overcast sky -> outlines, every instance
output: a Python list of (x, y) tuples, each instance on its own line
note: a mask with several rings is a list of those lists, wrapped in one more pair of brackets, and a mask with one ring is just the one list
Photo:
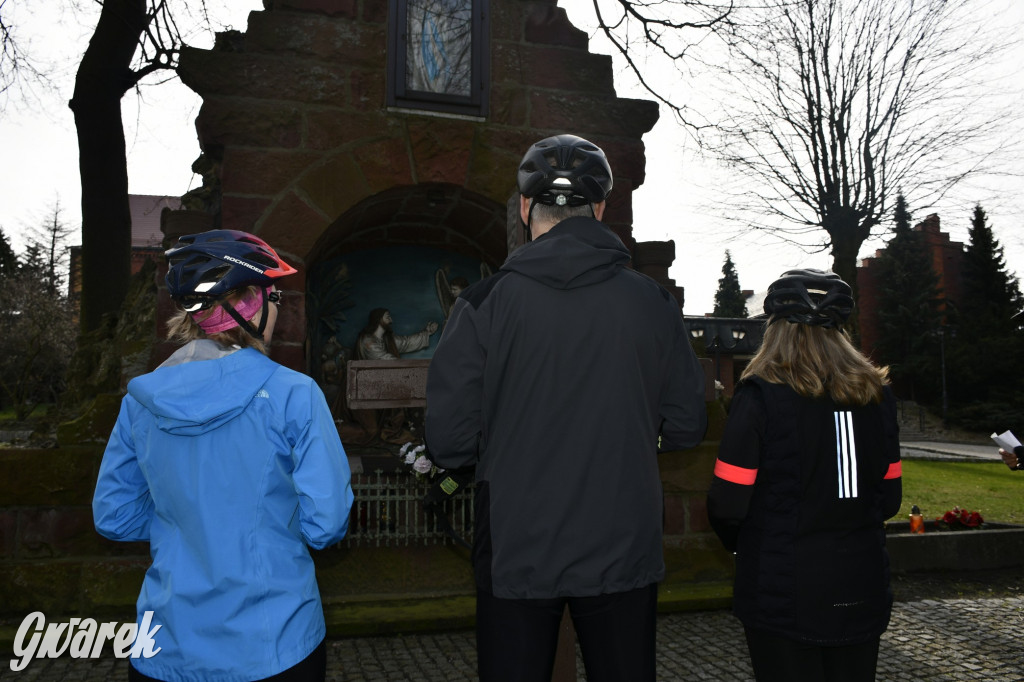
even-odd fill
[[(729, 172), (700, 161), (682, 130), (666, 110), (654, 129), (644, 137), (647, 149), (647, 180), (634, 195), (634, 235), (638, 241), (674, 239), (677, 259), (669, 274), (686, 290), (686, 314), (710, 312), (726, 249), (730, 249), (743, 288), (762, 292), (782, 271), (794, 267), (829, 268), (831, 260), (826, 253), (810, 254), (760, 233), (736, 234), (735, 229), (715, 216), (715, 187), (734, 181)], [(81, 16), (60, 11), (58, 2), (34, 3), (6, 3), (4, 17), (17, 27), (19, 38), (32, 39), (30, 48), (57, 67), (56, 92), (28, 105), (12, 98), (0, 119), (0, 225), (20, 250), (25, 229), (39, 225), (59, 199), (65, 222), (77, 228), (80, 222), (77, 142), (71, 113), (66, 104), (73, 91), (75, 70), (95, 23), (95, 11), (90, 2)], [(128, 145), (129, 191), (136, 194), (180, 195), (202, 182), (189, 168), (200, 152), (193, 125), (201, 100), (177, 80), (143, 88), (143, 100), (131, 92), (122, 100)], [(984, 205), (997, 237), (1004, 244), (1012, 271), (1024, 274), (1024, 228), (1024, 179), (1017, 177), (1004, 181), (1006, 201), (1002, 206)], [(943, 229), (958, 240), (967, 241), (971, 201), (939, 208)], [(245, 30), (247, 13), (262, 9), (262, 0), (230, 0), (215, 18), (222, 25)], [(1024, 0), (999, 0), (1001, 21), (1018, 26), (1017, 35), (1024, 35)], [(629, 72), (616, 68), (616, 89), (621, 97), (644, 97)], [(864, 246), (861, 257), (871, 254), (884, 243), (877, 238)], [(590, 3), (560, 1), (569, 6), (573, 17)], [(1024, 63), (1024, 50), (1018, 49), (1010, 60), (1016, 67)], [(591, 52), (609, 52), (596, 37), (591, 43)], [(208, 48), (210, 37), (194, 36), (191, 43)], [(914, 210), (916, 221), (926, 216)]]

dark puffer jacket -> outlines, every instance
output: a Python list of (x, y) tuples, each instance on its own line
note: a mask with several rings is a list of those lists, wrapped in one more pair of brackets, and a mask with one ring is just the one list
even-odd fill
[(839, 406), (828, 398), (812, 399), (800, 395), (786, 385), (768, 383), (756, 377), (741, 383), (733, 399), (708, 499), (709, 518), (726, 548), (736, 552), (734, 610), (745, 626), (815, 644), (828, 645), (861, 643), (879, 635), (887, 628), (892, 602), (883, 521), (898, 512), (901, 501), (901, 470), (894, 396), (886, 386), (882, 403), (853, 407)]
[(661, 580), (665, 572), (662, 554), (662, 493), (657, 457), (659, 434), (662, 449), (681, 449), (698, 445), (706, 429), (702, 371), (691, 349), (678, 304), (653, 280), (628, 268), (629, 253), (615, 234), (599, 221), (572, 217), (511, 255), (499, 273), (465, 290), (458, 300), (430, 365), (427, 392), (426, 439), (431, 459), (446, 469), (476, 466), (476, 530), (474, 562), (478, 586), (501, 598), (542, 598), (623, 592)]

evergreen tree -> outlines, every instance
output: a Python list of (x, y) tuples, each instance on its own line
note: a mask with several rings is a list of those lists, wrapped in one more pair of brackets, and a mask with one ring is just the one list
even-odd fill
[(17, 269), (18, 260), (15, 252), (2, 227), (0, 227), (0, 282), (14, 274)]
[(879, 288), (878, 312), (880, 340), (876, 349), (879, 361), (890, 366), (896, 387), (903, 397), (921, 401), (938, 398), (938, 380), (939, 351), (936, 340), (941, 318), (938, 279), (932, 267), (930, 255), (920, 233), (911, 229), (911, 216), (903, 196), (898, 194), (894, 214), (894, 235), (877, 261)]
[(973, 327), (972, 333), (981, 336), (1008, 334), (1020, 326), (1012, 317), (1024, 307), (1024, 302), (1017, 279), (1007, 272), (1002, 248), (987, 223), (987, 214), (978, 204), (974, 209), (969, 235), (970, 241), (965, 253), (963, 274), (966, 299), (968, 303), (964, 312), (970, 319)]
[(951, 401), (954, 405), (953, 418), (968, 428), (987, 429), (990, 422), (1024, 424), (1024, 400), (1008, 377), (1017, 377), (1024, 369), (1024, 331), (1021, 327), (1022, 318), (1013, 318), (1024, 306), (1024, 300), (1017, 279), (1007, 271), (1003, 250), (988, 224), (986, 212), (979, 205), (974, 208), (969, 233), (970, 240), (965, 252), (963, 274), (964, 296), (959, 313), (958, 329), (951, 358)]
[(715, 296), (715, 304), (712, 316), (717, 317), (742, 318), (749, 317), (745, 298), (740, 287), (737, 273), (731, 258), (730, 252), (726, 250), (722, 273)]

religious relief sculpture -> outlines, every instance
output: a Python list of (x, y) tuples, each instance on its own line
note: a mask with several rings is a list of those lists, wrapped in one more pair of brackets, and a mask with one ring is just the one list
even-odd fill
[(393, 321), (390, 311), (384, 308), (376, 308), (370, 312), (367, 325), (359, 334), (356, 345), (356, 359), (367, 360), (398, 359), (402, 353), (408, 353), (427, 348), (430, 342), (430, 336), (438, 330), (438, 323), (430, 321), (423, 330), (410, 335), (396, 335), (393, 330)]
[(398, 245), (389, 247), (350, 252), (315, 265), (311, 271), (307, 291), (311, 372), (325, 393), (345, 445), (395, 451), (407, 442), (419, 443), (422, 438), (422, 408), (393, 408), (373, 410), (354, 410), (347, 403), (348, 362), (355, 360), (384, 360), (429, 359), (440, 335), (439, 331), (458, 295), (476, 279), (471, 273), (479, 272), (481, 278), (491, 275), (490, 267), (471, 257), (428, 247)]
[[(385, 308), (376, 308), (370, 312), (367, 323), (357, 338), (355, 349), (355, 360), (396, 360), (401, 358), (401, 354), (421, 350), (429, 345), (431, 336), (438, 330), (438, 322), (429, 321), (423, 330), (407, 335), (394, 334), (392, 314)], [(422, 429), (413, 424), (408, 410), (403, 407), (378, 410), (348, 410), (354, 422), (340, 429), (345, 443), (345, 437), (355, 445), (368, 444), (378, 440), (388, 444), (397, 445), (420, 442)]]
[[(465, 277), (457, 276), (449, 280), (446, 268), (439, 268), (435, 274), (435, 288), (440, 306), (446, 321), (450, 315), (455, 300), (463, 290), (467, 288), (470, 283)], [(480, 262), (480, 278), (485, 279), (493, 274), (490, 268), (486, 263)]]
[(346, 368), (351, 351), (340, 344), (335, 336), (330, 336), (324, 343), (320, 353), (320, 375), (318, 382), (321, 386), (333, 414), (337, 416), (344, 407), (346, 383)]

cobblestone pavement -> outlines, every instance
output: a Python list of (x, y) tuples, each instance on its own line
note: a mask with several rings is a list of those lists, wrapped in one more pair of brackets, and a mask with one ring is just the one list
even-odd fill
[[(926, 600), (896, 603), (890, 627), (882, 641), (877, 679), (881, 682), (955, 682), (977, 680), (992, 682), (1019, 682), (1024, 679), (1024, 597), (1007, 598)], [(341, 639), (329, 641), (328, 681), (379, 681), (444, 682), (475, 679), (475, 646), (471, 631), (434, 634)], [(752, 680), (741, 627), (728, 611), (704, 611), (662, 615), (658, 622), (658, 679), (667, 681), (702, 680), (733, 682)], [(33, 661), (26, 670), (14, 674), (4, 660), (0, 679), (43, 682), (127, 680), (126, 662), (111, 658), (93, 661), (64, 658)], [(585, 680), (582, 663), (578, 663), (579, 680)]]

